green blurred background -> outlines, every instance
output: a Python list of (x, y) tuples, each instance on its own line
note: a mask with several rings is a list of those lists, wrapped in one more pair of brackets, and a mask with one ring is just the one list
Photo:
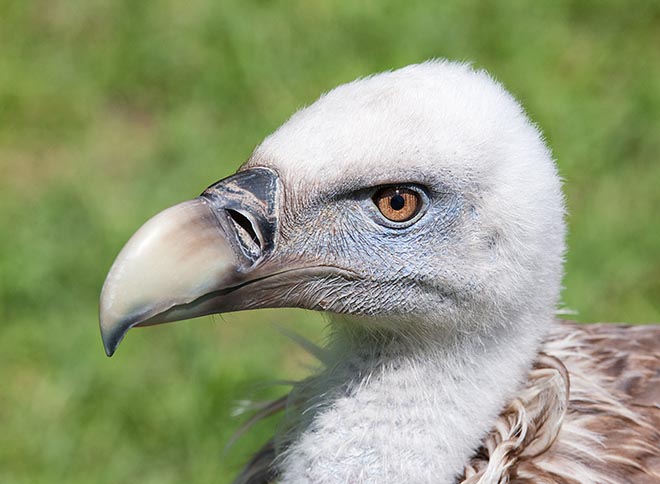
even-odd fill
[(227, 482), (276, 423), (267, 421), (225, 453), (223, 447), (240, 422), (230, 412), (238, 398), (275, 395), (285, 389), (263, 388), (262, 382), (304, 375), (310, 360), (272, 326), (274, 321), (322, 342), (324, 322), (318, 314), (300, 311), (268, 311), (235, 314), (132, 332), (113, 359), (104, 356), (97, 326), (97, 298), (106, 272), (122, 244), (143, 221), (164, 207), (194, 196), (210, 183), (233, 172), (259, 141), (297, 109), (333, 86), (367, 74), (436, 57), (471, 60), (490, 71), (511, 90), (545, 132), (565, 179), (570, 225), (565, 302), (580, 321), (660, 322), (660, 3), (651, 1), (518, 2), (440, 1), (262, 1), (0, 0), (0, 483)]

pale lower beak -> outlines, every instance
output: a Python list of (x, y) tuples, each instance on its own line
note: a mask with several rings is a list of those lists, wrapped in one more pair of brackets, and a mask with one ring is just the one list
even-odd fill
[(118, 255), (109, 272), (101, 292), (100, 303), (100, 329), (106, 353), (111, 356), (128, 330), (136, 325), (148, 325), (191, 318), (217, 312), (217, 307), (208, 304), (208, 300), (243, 283), (250, 273), (272, 250), (275, 233), (275, 209), (278, 181), (273, 171), (260, 168), (241, 172), (210, 187), (200, 197), (174, 206), (156, 215), (142, 226), (131, 238)]

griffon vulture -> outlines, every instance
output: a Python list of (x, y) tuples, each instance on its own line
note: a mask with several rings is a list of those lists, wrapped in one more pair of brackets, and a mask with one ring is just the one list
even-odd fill
[(300, 111), (260, 144), (237, 173), (210, 186), (199, 197), (167, 209), (149, 220), (127, 243), (110, 269), (100, 297), (100, 327), (107, 354), (111, 355), (129, 328), (239, 310), (271, 307), (296, 307), (328, 312), (333, 336), (322, 356), (326, 369), (296, 385), (288, 398), (272, 406), (288, 406), (282, 431), (260, 450), (235, 482), (295, 484), (373, 484), (525, 483), (636, 484), (660, 482), (660, 326), (576, 325), (556, 319), (565, 247), (564, 203), (558, 171), (539, 131), (513, 97), (486, 73), (460, 63), (431, 61), (343, 84)]

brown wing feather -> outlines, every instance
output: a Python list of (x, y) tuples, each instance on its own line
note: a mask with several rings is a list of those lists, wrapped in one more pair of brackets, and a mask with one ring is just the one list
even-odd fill
[[(502, 413), (493, 430), (466, 469), (462, 484), (660, 484), (660, 326), (629, 326), (609, 324), (582, 325), (563, 321), (556, 326), (544, 345), (526, 386)], [(272, 465), (276, 454), (271, 440), (256, 454), (235, 482), (239, 484), (273, 484), (278, 476)]]
[[(494, 484), (509, 482), (513, 483), (618, 484), (628, 483), (643, 484), (660, 483), (660, 344), (660, 326), (627, 326), (607, 324), (585, 325), (561, 322), (546, 341), (543, 350), (549, 356), (541, 358), (532, 372), (527, 386), (502, 414), (495, 429), (486, 440), (484, 447), (467, 468), (464, 483)], [(557, 381), (565, 379), (571, 390), (562, 396), (560, 386), (544, 385), (540, 377), (540, 370), (554, 371)], [(539, 448), (538, 442), (553, 442), (541, 453), (532, 450)], [(566, 410), (562, 415), (558, 401), (565, 397)]]
[(588, 349), (594, 369), (606, 376), (613, 385), (613, 390), (632, 405), (640, 406), (639, 411), (647, 414), (652, 418), (657, 416), (657, 412), (650, 412), (645, 407), (657, 408), (660, 404), (660, 326), (634, 326), (610, 324), (600, 324), (578, 325), (566, 323), (562, 325), (572, 331), (581, 331), (581, 347)]

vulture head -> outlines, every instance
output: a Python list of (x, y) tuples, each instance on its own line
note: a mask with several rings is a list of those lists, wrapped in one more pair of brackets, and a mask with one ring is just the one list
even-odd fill
[(340, 317), (331, 318), (351, 331), (393, 335), (423, 341), (445, 339), (461, 334), (483, 339), (503, 331), (525, 332), (537, 340), (554, 314), (560, 288), (564, 243), (563, 200), (556, 168), (540, 134), (511, 95), (486, 73), (455, 62), (432, 61), (350, 82), (331, 91), (310, 106), (302, 109), (260, 144), (237, 173), (210, 186), (199, 197), (167, 209), (149, 220), (127, 243), (110, 269), (100, 297), (100, 325), (106, 352), (111, 355), (129, 328), (239, 310), (273, 307), (293, 307), (324, 311)]

